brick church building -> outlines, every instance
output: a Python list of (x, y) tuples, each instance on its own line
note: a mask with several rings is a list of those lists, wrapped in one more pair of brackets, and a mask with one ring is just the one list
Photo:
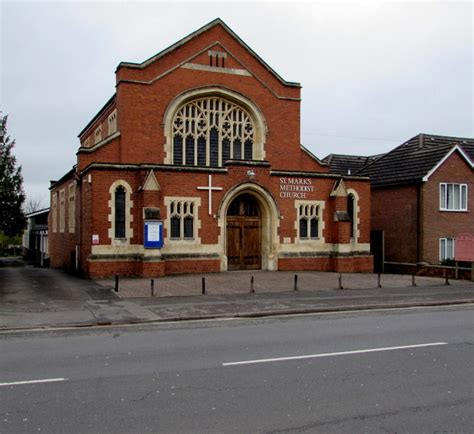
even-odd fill
[(113, 275), (152, 277), (178, 273), (211, 272), (244, 269), (285, 270), (371, 271), (370, 236), (370, 183), (367, 177), (331, 174), (328, 167), (300, 144), (301, 84), (286, 81), (273, 70), (219, 18), (142, 63), (119, 63), (116, 72), (116, 93), (81, 131), (76, 165), (60, 179), (51, 183), (51, 211), (49, 219), (51, 266), (76, 270), (90, 277)]

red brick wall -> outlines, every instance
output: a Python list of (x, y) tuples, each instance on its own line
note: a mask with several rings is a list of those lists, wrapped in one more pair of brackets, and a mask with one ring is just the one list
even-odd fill
[[(224, 88), (240, 94), (253, 102), (263, 114), (268, 129), (265, 144), (266, 160), (270, 162), (272, 170), (327, 173), (329, 167), (320, 164), (300, 148), (300, 88), (284, 83), (263, 65), (221, 26), (217, 25), (170, 52), (157, 61), (140, 68), (134, 68), (122, 65), (116, 70), (117, 94), (116, 99), (81, 136), (81, 142), (102, 122), (102, 139), (108, 135), (107, 116), (116, 107), (120, 136), (91, 153), (78, 153), (78, 169), (80, 173), (93, 162), (101, 162), (129, 164), (164, 164), (165, 135), (163, 122), (166, 109), (176, 96), (188, 90), (211, 86)], [(143, 245), (143, 205), (160, 207), (162, 219), (168, 218), (164, 202), (164, 196), (189, 196), (202, 198), (199, 213), (201, 228), (198, 234), (203, 244), (217, 244), (220, 233), (215, 215), (226, 193), (238, 184), (250, 181), (247, 172), (251, 167), (256, 173), (255, 182), (268, 191), (276, 200), (280, 215), (279, 241), (288, 236), (294, 242), (296, 236), (295, 221), (297, 214), (293, 199), (280, 197), (280, 176), (271, 176), (269, 167), (230, 165), (226, 172), (212, 173), (213, 186), (223, 187), (221, 192), (213, 192), (213, 216), (208, 216), (208, 192), (196, 190), (196, 186), (207, 186), (209, 173), (196, 171), (154, 170), (162, 192), (146, 192), (140, 191), (149, 169), (138, 170), (110, 168), (106, 170), (91, 169), (85, 172), (81, 186), (81, 230), (81, 267), (92, 276), (120, 273), (124, 275), (205, 271), (220, 271), (220, 260), (166, 261), (164, 266), (146, 264), (139, 261), (95, 262), (87, 260), (91, 252), (92, 234), (98, 235), (102, 245), (111, 245), (108, 233), (111, 224), (108, 220), (109, 213), (110, 187), (116, 180), (123, 179), (132, 187), (133, 237), (129, 244)], [(310, 178), (315, 191), (306, 193), (304, 200), (319, 200), (325, 202), (324, 218), (325, 226), (323, 236), (327, 243), (349, 242), (347, 224), (341, 224), (341, 233), (334, 223), (334, 198), (330, 197), (336, 178)], [(370, 183), (363, 180), (346, 180), (346, 187), (356, 190), (359, 196), (360, 243), (368, 243), (370, 236)], [(221, 41), (214, 49), (228, 52), (225, 67), (248, 70), (250, 76), (180, 68), (176, 66), (188, 62), (209, 65), (207, 51), (216, 41)], [(360, 257), (353, 260), (341, 259), (329, 266), (363, 268)], [(296, 267), (312, 266), (304, 259), (296, 260), (290, 262)], [(65, 263), (59, 252), (62, 240), (57, 239), (58, 252), (54, 264)], [(132, 83), (126, 80), (138, 80), (142, 83)]]
[[(456, 152), (449, 157), (437, 171), (433, 173), (427, 182), (423, 185), (423, 213), (424, 217), (423, 230), (423, 261), (433, 264), (439, 263), (439, 238), (452, 237), (456, 237), (463, 232), (468, 232), (474, 235), (474, 221), (472, 210), (474, 207), (474, 182), (473, 171), (461, 156)], [(440, 195), (439, 184), (444, 183), (464, 183), (468, 184), (468, 212), (440, 211)]]
[(392, 188), (376, 188), (372, 190), (372, 206), (371, 226), (373, 230), (384, 230), (385, 236), (385, 260), (396, 262), (417, 262), (417, 249), (416, 245), (417, 233), (417, 197), (416, 186), (411, 185)]
[[(75, 217), (76, 221), (74, 233), (69, 233), (69, 185), (74, 181), (74, 177), (72, 176), (63, 180), (50, 191), (51, 198), (50, 203), (54, 203), (52, 198), (54, 193), (58, 194), (56, 222), (57, 220), (57, 231), (53, 232), (52, 220), (54, 212), (52, 206), (49, 218), (48, 227), (48, 238), (50, 258), (50, 265), (55, 268), (65, 268), (71, 270), (75, 270), (75, 251), (78, 240), (79, 223), (77, 213), (79, 208), (76, 200), (76, 213)], [(65, 193), (65, 198), (64, 205), (65, 209), (64, 232), (60, 232), (60, 191), (64, 189)], [(77, 201), (78, 193), (76, 188), (75, 196)]]

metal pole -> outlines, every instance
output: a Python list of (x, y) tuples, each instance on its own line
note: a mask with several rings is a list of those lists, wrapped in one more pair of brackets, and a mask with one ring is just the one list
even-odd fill
[(415, 276), (415, 274), (412, 274), (412, 286), (415, 287), (416, 287)]
[(205, 295), (206, 293), (206, 286), (205, 279), (206, 278), (202, 277), (202, 295)]
[(154, 285), (154, 279), (151, 279), (151, 297), (154, 297), (155, 296)]
[(445, 285), (450, 285), (448, 275), (448, 271), (449, 270), (445, 269)]
[(119, 290), (119, 275), (115, 275), (115, 289), (114, 287), (115, 292), (118, 292)]
[(377, 287), (379, 288), (383, 287), (381, 285), (381, 275), (382, 274), (378, 273), (377, 283)]
[(294, 276), (294, 291), (297, 291), (298, 289), (298, 276), (296, 273)]
[(339, 274), (339, 288), (340, 290), (344, 289), (342, 283), (342, 276), (343, 275)]
[(251, 278), (250, 287), (250, 292), (253, 293), (255, 292), (254, 287), (254, 277), (252, 274)]

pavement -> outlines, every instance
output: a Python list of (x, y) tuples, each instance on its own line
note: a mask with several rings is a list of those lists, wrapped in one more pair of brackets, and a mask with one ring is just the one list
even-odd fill
[[(348, 273), (243, 271), (212, 274), (172, 276), (153, 279), (154, 297), (151, 296), (151, 279), (123, 279), (119, 281), (118, 292), (114, 291), (115, 281), (111, 279), (97, 281), (82, 279), (59, 270), (35, 267), (17, 258), (8, 260), (0, 259), (0, 331), (42, 328), (81, 327), (206, 319), (260, 317), (264, 316), (397, 308), (450, 305), (474, 303), (474, 282), (451, 280), (447, 286), (445, 279), (417, 277), (412, 287), (412, 276), (381, 275), (379, 288), (378, 276), (373, 274)], [(202, 294), (203, 278), (206, 294)], [(297, 277), (297, 290), (295, 291), (295, 273)]]

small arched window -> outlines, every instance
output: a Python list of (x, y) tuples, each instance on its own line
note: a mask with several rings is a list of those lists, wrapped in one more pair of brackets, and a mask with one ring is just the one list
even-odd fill
[(347, 210), (350, 220), (351, 225), (350, 228), (350, 237), (353, 238), (355, 237), (355, 227), (356, 223), (355, 212), (355, 198), (353, 194), (349, 194), (347, 197)]
[(115, 238), (125, 238), (126, 213), (126, 192), (125, 188), (120, 184), (115, 190), (115, 234)]
[(250, 160), (257, 159), (255, 146), (256, 136), (256, 130), (255, 123), (250, 114), (243, 108), (231, 101), (218, 97), (205, 97), (188, 101), (178, 109), (172, 120), (172, 152), (173, 164), (178, 165), (220, 167), (229, 159), (239, 159)]

